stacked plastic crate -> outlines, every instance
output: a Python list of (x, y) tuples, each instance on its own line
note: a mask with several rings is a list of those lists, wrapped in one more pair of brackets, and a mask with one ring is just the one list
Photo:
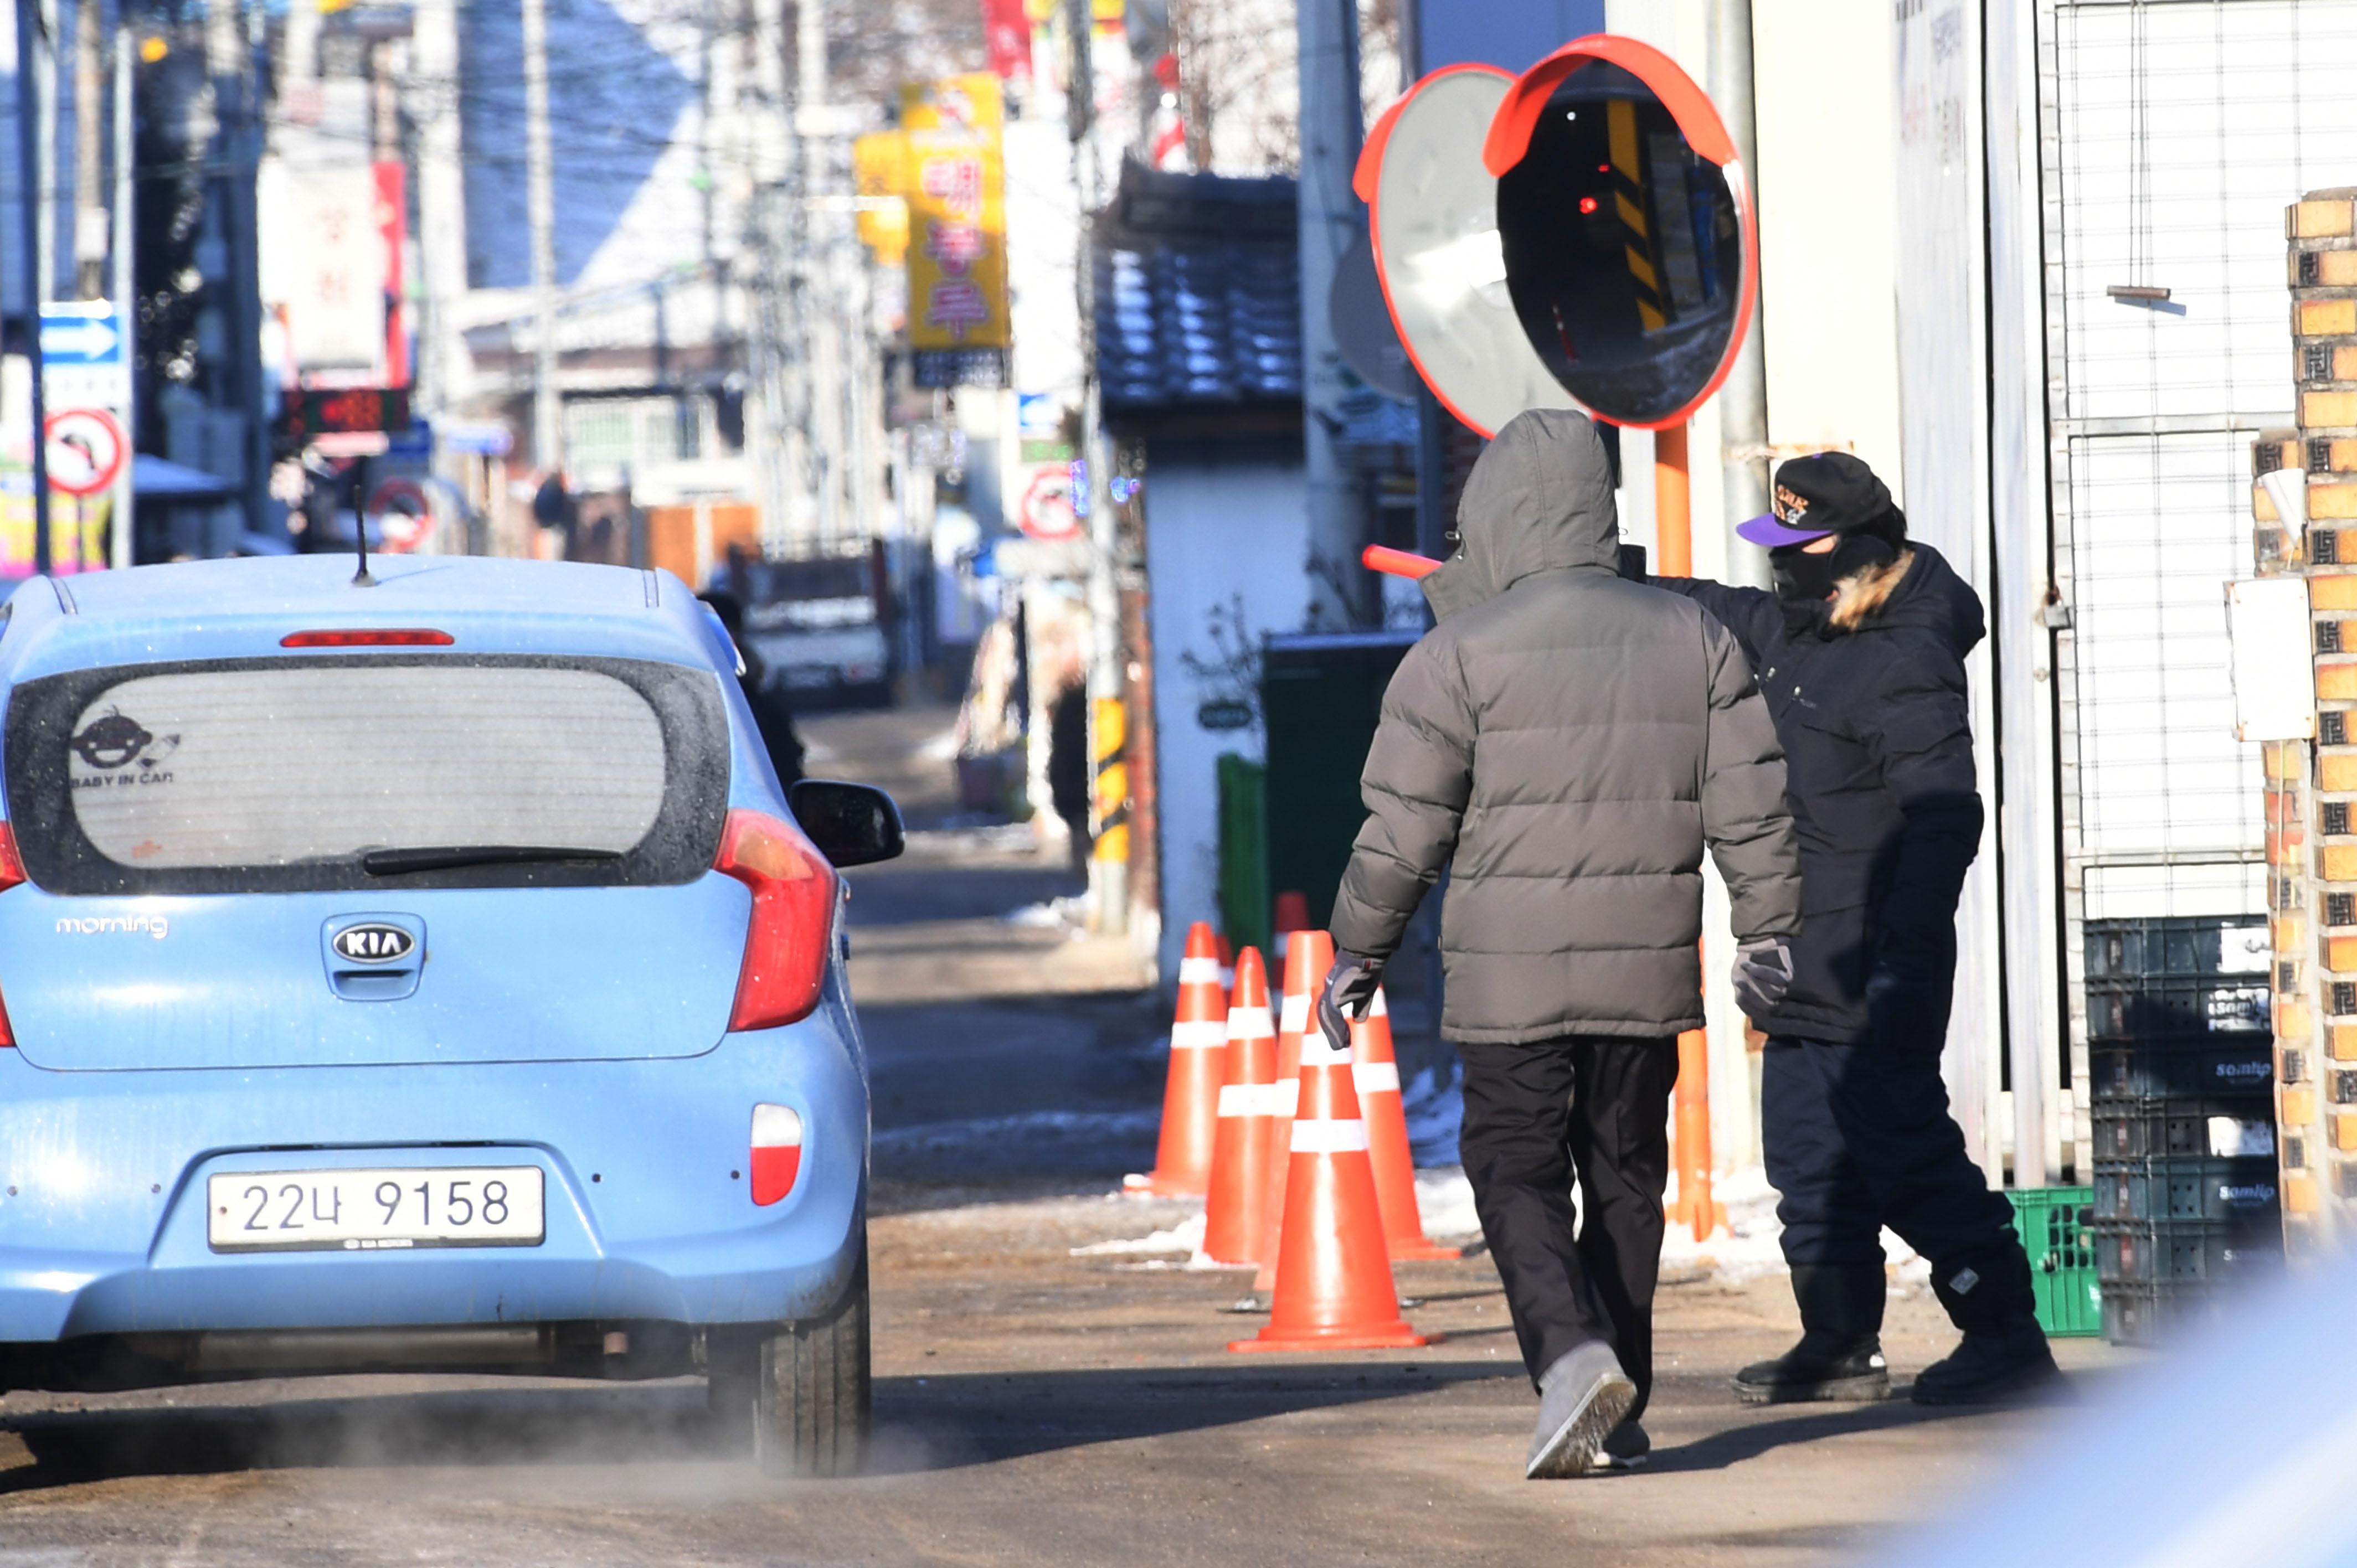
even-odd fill
[(2090, 921), (2086, 924), (2095, 1237), (2105, 1337), (2117, 1343), (2155, 1343), (2182, 1321), (2208, 1316), (2233, 1286), (2281, 1263), (2282, 1233), (2274, 1119), (2268, 928), (2261, 918), (2210, 917)]

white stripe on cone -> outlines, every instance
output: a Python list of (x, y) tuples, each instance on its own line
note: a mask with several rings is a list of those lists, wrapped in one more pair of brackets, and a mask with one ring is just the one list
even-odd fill
[(1306, 994), (1294, 993), (1284, 996), (1282, 1006), (1282, 1031), (1301, 1033), (1306, 1031), (1308, 1013), (1308, 999)]
[(1274, 1113), (1290, 1118), (1297, 1115), (1301, 1082), (1297, 1077), (1281, 1079), (1270, 1086), (1275, 1095), (1275, 1109)]
[(1217, 1112), (1220, 1117), (1243, 1117), (1273, 1115), (1280, 1113), (1282, 1107), (1281, 1086), (1276, 1084), (1233, 1084), (1222, 1086)]
[(1275, 1030), (1270, 1012), (1265, 1006), (1238, 1006), (1231, 1009), (1228, 1015), (1227, 1029), (1230, 1036), (1254, 1038), (1274, 1035)]
[(1171, 1037), (1172, 1049), (1204, 1049), (1223, 1048), (1228, 1036), (1227, 1026), (1218, 1021), (1184, 1021), (1174, 1024)]
[(1366, 1126), (1363, 1120), (1354, 1118), (1346, 1120), (1299, 1120), (1293, 1122), (1291, 1147), (1293, 1153), (1334, 1154), (1367, 1151), (1369, 1145)]
[(1351, 1061), (1348, 1049), (1338, 1050), (1332, 1047), (1321, 1028), (1305, 1033), (1300, 1044), (1300, 1066), (1304, 1068), (1341, 1066)]
[(1367, 1016), (1372, 1017), (1383, 1017), (1388, 1015), (1387, 1001), (1383, 991), (1379, 985), (1374, 992)]
[(1397, 1064), (1394, 1062), (1353, 1062), (1352, 1069), (1354, 1086), (1361, 1095), (1376, 1092), (1400, 1092), (1401, 1085)]
[(1216, 958), (1193, 957), (1182, 959), (1178, 973), (1178, 981), (1181, 985), (1215, 983), (1219, 980), (1221, 970)]

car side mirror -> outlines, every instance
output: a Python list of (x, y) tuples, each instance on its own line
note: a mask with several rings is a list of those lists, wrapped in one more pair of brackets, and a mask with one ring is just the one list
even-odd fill
[(867, 785), (835, 780), (802, 779), (789, 787), (789, 805), (801, 829), (836, 868), (890, 860), (902, 854), (905, 845), (904, 827), (897, 807), (887, 792)]

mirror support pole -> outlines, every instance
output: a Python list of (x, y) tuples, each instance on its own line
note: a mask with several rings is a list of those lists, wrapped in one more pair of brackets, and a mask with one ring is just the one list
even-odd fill
[[(1674, 1157), (1678, 1195), (1668, 1219), (1690, 1225), (1698, 1242), (1712, 1234), (1717, 1218), (1712, 1192), (1707, 1044), (1704, 1030), (1683, 1033), (1678, 1040), (1679, 1069), (1674, 1099)], [(1689, 426), (1683, 423), (1655, 431), (1656, 537), (1660, 575), (1677, 577), (1693, 574)]]
[[(1764, 316), (1755, 309), (1749, 331), (1719, 392), (1727, 582), (1758, 587), (1770, 585), (1765, 553), (1733, 532), (1738, 523), (1769, 511), (1769, 433), (1763, 352)], [(1708, 91), (1733, 141), (1755, 205), (1759, 202), (1751, 0), (1709, 0)]]

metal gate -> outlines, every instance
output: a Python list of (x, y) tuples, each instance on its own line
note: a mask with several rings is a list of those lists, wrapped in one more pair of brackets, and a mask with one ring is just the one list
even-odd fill
[(2057, 583), (2069, 619), (2057, 648), (2065, 929), (2079, 1170), (2087, 1170), (2084, 920), (2266, 911), (2258, 748), (2233, 740), (2222, 583), (2251, 574), (2251, 443), (2260, 428), (2292, 424), (2293, 364), (2285, 272), (2284, 209), (2304, 189), (2357, 183), (2357, 99), (2345, 83), (2357, 52), (2357, 0), (2039, 0), (2051, 462)]

